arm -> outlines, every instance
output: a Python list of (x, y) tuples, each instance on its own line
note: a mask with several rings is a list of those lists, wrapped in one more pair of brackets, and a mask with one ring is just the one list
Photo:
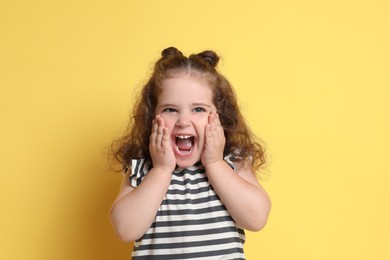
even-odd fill
[(214, 163), (207, 165), (206, 170), (208, 178), (214, 189), (224, 204), (237, 225), (247, 230), (254, 231), (260, 231), (266, 224), (271, 207), (271, 202), (266, 192), (260, 185), (255, 175), (252, 170), (250, 161), (235, 164), (239, 167), (236, 173), (223, 159)]
[(271, 206), (270, 200), (267, 194), (258, 181), (252, 169), (251, 163), (249, 160), (236, 163), (237, 169), (236, 173), (223, 159), (223, 151), (225, 143), (224, 133), (217, 114), (210, 113), (209, 123), (206, 127), (205, 132), (205, 148), (202, 155), (202, 162), (205, 167), (207, 176), (215, 191), (225, 205), (230, 214), (239, 227), (252, 231), (257, 231), (262, 229), (265, 225), (267, 221)]
[(171, 172), (166, 172), (153, 168), (145, 177), (140, 185), (136, 188), (131, 187), (128, 179), (129, 175), (128, 172), (124, 177), (120, 192), (111, 209), (111, 221), (117, 234), (122, 241), (126, 242), (130, 242), (142, 237), (153, 222), (159, 207), (168, 188), (171, 177)]
[(130, 186), (129, 178), (130, 172), (129, 170), (124, 177), (119, 194), (113, 204), (111, 210), (110, 219), (115, 230), (120, 239), (127, 242), (133, 241), (143, 236), (153, 222), (159, 207), (167, 191), (171, 179), (171, 175), (176, 165), (176, 161), (171, 148), (168, 130), (164, 127), (164, 122), (161, 118), (157, 116), (156, 121), (153, 125), (153, 129), (150, 139), (150, 151), (153, 163), (153, 167), (144, 178), (140, 185), (136, 188)]

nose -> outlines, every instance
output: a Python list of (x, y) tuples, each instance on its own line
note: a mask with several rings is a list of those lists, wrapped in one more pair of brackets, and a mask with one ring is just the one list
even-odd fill
[(187, 127), (191, 125), (191, 121), (190, 117), (186, 114), (180, 114), (176, 122), (176, 126), (181, 127)]

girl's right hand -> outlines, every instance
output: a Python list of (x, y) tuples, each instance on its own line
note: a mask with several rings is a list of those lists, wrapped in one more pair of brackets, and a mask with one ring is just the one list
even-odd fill
[(176, 159), (174, 155), (171, 143), (169, 130), (165, 126), (165, 121), (160, 115), (156, 115), (156, 117), (152, 125), (152, 130), (149, 143), (149, 149), (153, 165), (153, 168), (157, 168), (168, 171), (173, 172), (176, 166)]

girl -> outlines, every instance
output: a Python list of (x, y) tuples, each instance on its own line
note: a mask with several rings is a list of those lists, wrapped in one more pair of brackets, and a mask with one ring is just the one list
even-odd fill
[(234, 92), (230, 84), (216, 69), (219, 58), (214, 51), (206, 51), (186, 57), (173, 46), (164, 50), (160, 59), (156, 62), (153, 73), (144, 87), (134, 108), (127, 134), (113, 143), (113, 154), (124, 166), (125, 175), (118, 196), (114, 202), (111, 211), (111, 221), (118, 236), (124, 241), (134, 241), (132, 259), (245, 259), (242, 246), (245, 241), (244, 230), (257, 231), (262, 229), (266, 223), (271, 205), (267, 194), (260, 185), (254, 172), (264, 163), (263, 149), (249, 129), (240, 112)]

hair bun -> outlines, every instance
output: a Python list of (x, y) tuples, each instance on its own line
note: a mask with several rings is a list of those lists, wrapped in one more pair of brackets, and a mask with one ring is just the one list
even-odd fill
[(216, 67), (219, 61), (219, 57), (218, 56), (214, 51), (208, 50), (206, 51), (204, 51), (198, 54), (197, 55), (213, 67)]
[(169, 47), (165, 49), (164, 49), (161, 54), (163, 58), (166, 58), (173, 55), (178, 55), (183, 56), (182, 52), (177, 49), (178, 48), (173, 47)]

